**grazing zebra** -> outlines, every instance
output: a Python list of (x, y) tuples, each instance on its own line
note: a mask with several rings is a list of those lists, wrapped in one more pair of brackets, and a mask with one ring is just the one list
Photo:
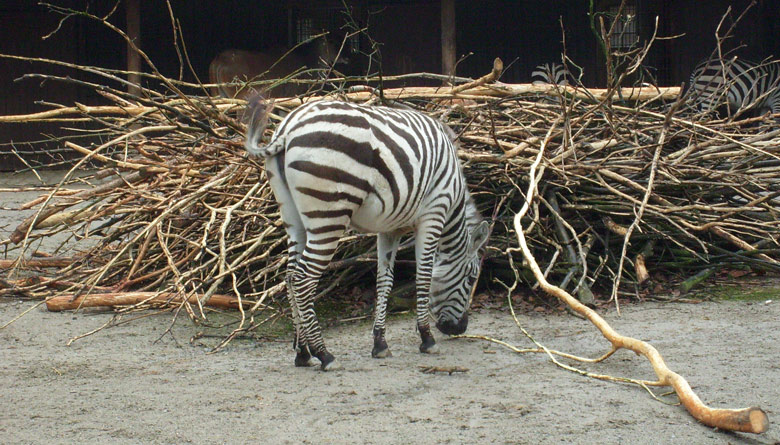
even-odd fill
[(702, 62), (693, 71), (690, 81), (690, 87), (694, 105), (702, 112), (713, 112), (723, 105), (728, 105), (729, 109), (736, 112), (745, 109), (754, 109), (762, 113), (770, 109), (773, 114), (780, 113), (780, 61), (760, 64), (741, 59), (724, 60), (715, 59)]
[(571, 75), (567, 68), (564, 65), (556, 63), (545, 63), (537, 66), (531, 75), (533, 80), (533, 85), (548, 84), (566, 86), (570, 84), (569, 80)]
[(488, 223), (482, 220), (468, 191), (458, 159), (452, 131), (438, 121), (414, 111), (327, 101), (309, 103), (294, 110), (281, 122), (268, 145), (259, 145), (270, 107), (256, 99), (250, 103), (246, 148), (251, 155), (265, 157), (265, 168), (288, 234), (287, 284), (295, 327), (296, 366), (309, 366), (312, 355), (320, 360), (322, 371), (331, 368), (335, 358), (326, 350), (313, 306), (317, 283), (332, 258), (340, 239), (349, 226), (366, 233), (377, 233), (377, 298), (373, 331), (373, 357), (383, 358), (391, 355), (385, 339), (386, 300), (393, 283), (393, 264), (402, 234), (413, 231), (415, 235), (416, 263), (417, 325), (422, 342), (420, 352), (435, 353), (436, 345), (429, 326), (429, 312), (435, 318), (437, 329), (452, 336), (464, 332), (468, 323), (467, 312), (472, 288), (479, 274), (479, 252), (488, 238)]

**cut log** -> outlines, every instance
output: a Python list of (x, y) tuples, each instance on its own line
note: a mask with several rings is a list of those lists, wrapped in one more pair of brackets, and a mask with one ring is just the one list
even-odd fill
[[(22, 259), (20, 266), (23, 267), (67, 267), (77, 260), (69, 257), (43, 257), (41, 258), (32, 258)], [(14, 265), (19, 260), (0, 260), (0, 269), (6, 269), (14, 267)]]
[[(146, 303), (158, 305), (177, 305), (183, 302), (182, 295), (168, 292), (159, 293), (155, 292), (121, 292), (119, 293), (101, 293), (76, 296), (72, 294), (60, 295), (47, 300), (46, 304), (48, 311), (57, 311), (72, 310), (89, 307), (103, 307), (126, 306), (142, 303)], [(239, 300), (232, 296), (216, 294), (211, 296), (206, 305), (212, 307), (224, 309), (239, 309)], [(189, 303), (196, 304), (200, 295), (193, 295), (188, 298)], [(249, 309), (255, 302), (242, 300), (244, 309)]]
[(698, 272), (698, 273), (682, 282), (679, 287), (681, 293), (686, 293), (709, 278), (715, 271), (715, 268), (708, 268)]

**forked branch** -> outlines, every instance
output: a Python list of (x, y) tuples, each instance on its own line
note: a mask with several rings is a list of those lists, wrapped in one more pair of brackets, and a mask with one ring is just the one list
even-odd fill
[(600, 316), (594, 311), (581, 303), (564, 290), (548, 282), (527, 245), (521, 221), (528, 211), (537, 194), (537, 184), (542, 175), (537, 176), (537, 169), (543, 158), (545, 146), (550, 134), (544, 141), (535, 161), (531, 166), (528, 190), (526, 195), (527, 199), (522, 208), (514, 217), (513, 225), (522, 252), (536, 279), (544, 291), (558, 298), (579, 314), (591, 321), (611, 344), (613, 350), (624, 348), (646, 357), (652, 365), (658, 379), (657, 386), (672, 386), (681, 402), (692, 416), (706, 425), (726, 430), (754, 433), (764, 433), (768, 427), (768, 418), (764, 411), (758, 407), (739, 409), (717, 409), (706, 406), (692, 390), (687, 381), (681, 376), (668, 368), (659, 352), (649, 343), (619, 334)]

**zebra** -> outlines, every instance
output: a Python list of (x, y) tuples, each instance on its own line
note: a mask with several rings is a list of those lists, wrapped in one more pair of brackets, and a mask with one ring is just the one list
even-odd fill
[(266, 146), (260, 146), (260, 140), (272, 106), (257, 99), (249, 104), (245, 148), (251, 156), (265, 158), (265, 169), (288, 236), (288, 257), (286, 282), (295, 328), (295, 366), (310, 366), (314, 355), (324, 371), (334, 368), (334, 356), (326, 349), (313, 305), (318, 280), (331, 260), (342, 236), (349, 226), (364, 233), (377, 233), (377, 271), (372, 358), (383, 358), (391, 356), (385, 337), (387, 297), (393, 285), (393, 267), (401, 236), (411, 231), (415, 236), (416, 280), (416, 324), (421, 338), (420, 353), (435, 353), (438, 349), (429, 324), (429, 314), (435, 318), (438, 330), (451, 336), (466, 331), (471, 292), (480, 272), (480, 254), (489, 236), (488, 222), (482, 219), (468, 190), (456, 152), (453, 132), (440, 122), (413, 110), (363, 106), (339, 101), (317, 101), (300, 106), (285, 117)]
[(537, 66), (531, 74), (533, 80), (532, 84), (535, 85), (549, 84), (565, 86), (569, 85), (570, 83), (571, 74), (564, 65), (556, 63), (546, 63)]
[(731, 111), (737, 112), (747, 109), (754, 109), (763, 114), (768, 110), (775, 114), (780, 113), (780, 61), (776, 61), (760, 64), (746, 60), (734, 58), (730, 60), (712, 59), (703, 61), (693, 70), (690, 80), (690, 89), (694, 105), (702, 112), (713, 112), (723, 105), (727, 105)]

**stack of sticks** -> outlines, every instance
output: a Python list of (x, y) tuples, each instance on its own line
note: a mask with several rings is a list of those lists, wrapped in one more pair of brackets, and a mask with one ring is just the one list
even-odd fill
[[(673, 273), (686, 277), (721, 266), (779, 270), (780, 200), (780, 134), (769, 117), (759, 116), (737, 122), (706, 118), (685, 110), (679, 88), (592, 90), (574, 86), (500, 84), (490, 76), (453, 87), (400, 88), (376, 93), (375, 88), (339, 89), (343, 82), (331, 81), (329, 98), (416, 108), (442, 120), (458, 134), (465, 173), (480, 210), (495, 223), (483, 272), (483, 284), (512, 279), (517, 271), (534, 285), (515, 246), (511, 217), (523, 205), (529, 165), (542, 149), (544, 175), (539, 194), (523, 224), (533, 252), (549, 280), (575, 292), (582, 301), (590, 302), (594, 295), (636, 295), (647, 280)], [(9, 240), (4, 240), (8, 277), (0, 282), (0, 294), (22, 294), (36, 299), (64, 295), (73, 307), (85, 304), (82, 295), (114, 295), (132, 291), (144, 305), (173, 301), (184, 305), (192, 315), (203, 314), (203, 306), (215, 295), (232, 298), (227, 307), (262, 309), (285, 291), (286, 237), (261, 162), (246, 157), (240, 115), (245, 102), (183, 93), (177, 86), (174, 98), (144, 89), (138, 97), (106, 85), (88, 84), (111, 105), (62, 107), (34, 115), (1, 117), (2, 122), (90, 121), (104, 142), (87, 145), (79, 139), (64, 139), (63, 145), (79, 156), (61, 184), (28, 205), (36, 214), (19, 223)], [(343, 242), (324, 284), (322, 295), (338, 286), (351, 286), (373, 271), (373, 237), (355, 233)], [(37, 241), (63, 232), (80, 241), (64, 266), (41, 269), (31, 256)], [(305, 101), (323, 98), (322, 94), (277, 101), (268, 135), (284, 114)], [(17, 279), (16, 270), (35, 267), (34, 279)], [(160, 84), (174, 86), (176, 80), (161, 78)]]

